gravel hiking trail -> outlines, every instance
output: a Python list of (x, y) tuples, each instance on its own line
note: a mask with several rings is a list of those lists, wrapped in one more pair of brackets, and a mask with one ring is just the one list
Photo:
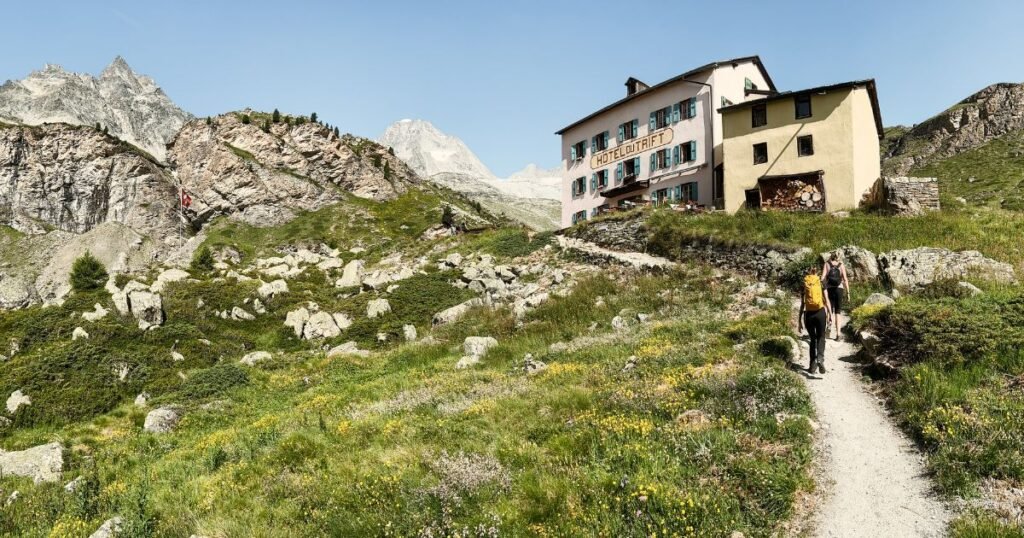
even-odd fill
[[(845, 341), (830, 340), (826, 344), (826, 374), (807, 374), (805, 370), (800, 370), (812, 395), (821, 427), (819, 431), (817, 511), (813, 518), (813, 536), (834, 538), (915, 537), (944, 537), (951, 514), (935, 494), (918, 449), (891, 421), (881, 404), (867, 391), (858, 371), (855, 358), (857, 347)], [(802, 339), (799, 368), (806, 368), (809, 347), (806, 340)]]

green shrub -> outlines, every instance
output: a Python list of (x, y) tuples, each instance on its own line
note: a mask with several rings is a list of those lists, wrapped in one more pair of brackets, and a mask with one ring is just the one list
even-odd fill
[(87, 250), (83, 255), (76, 259), (73, 264), (70, 276), (70, 282), (72, 289), (76, 292), (85, 292), (97, 290), (103, 288), (108, 276), (107, 272), (101, 262), (97, 259)]
[(179, 390), (181, 397), (190, 400), (199, 400), (223, 394), (229, 389), (247, 384), (249, 380), (248, 374), (240, 366), (230, 363), (219, 363), (213, 367), (197, 372), (183, 382)]
[(196, 253), (193, 258), (190, 266), (193, 271), (202, 272), (208, 272), (213, 270), (214, 266), (214, 259), (211, 250), (207, 245), (203, 245)]
[(971, 297), (972, 294), (970, 290), (960, 285), (958, 280), (954, 279), (938, 280), (927, 285), (918, 290), (915, 295), (922, 298), (931, 299), (954, 298), (961, 299)]

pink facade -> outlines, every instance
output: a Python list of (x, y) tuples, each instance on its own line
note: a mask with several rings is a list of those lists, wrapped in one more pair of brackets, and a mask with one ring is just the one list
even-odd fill
[(673, 204), (691, 202), (710, 208), (720, 204), (723, 193), (720, 183), (716, 186), (715, 171), (722, 163), (721, 115), (716, 110), (724, 105), (761, 97), (749, 90), (775, 90), (774, 86), (757, 56), (710, 64), (648, 88), (642, 86), (633, 94), (561, 130), (563, 182), (561, 225), (566, 228), (580, 219), (588, 219), (606, 210), (641, 203)]

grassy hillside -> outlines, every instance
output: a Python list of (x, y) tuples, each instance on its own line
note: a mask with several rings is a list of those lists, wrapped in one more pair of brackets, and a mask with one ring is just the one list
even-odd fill
[[(0, 433), (0, 448), (13, 451), (56, 440), (65, 447), (66, 468), (60, 483), (34, 484), (27, 478), (0, 476), (0, 490), (21, 492), (18, 500), (0, 508), (0, 536), (86, 536), (115, 514), (123, 519), (122, 536), (454, 536), (642, 536), (773, 535), (793, 514), (797, 495), (813, 487), (807, 472), (811, 451), (810, 401), (798, 377), (783, 368), (786, 349), (776, 338), (789, 332), (784, 306), (737, 319), (732, 302), (743, 281), (721, 282), (702, 269), (652, 277), (612, 268), (588, 267), (550, 247), (550, 238), (507, 227), (432, 241), (421, 240), (422, 232), (440, 219), (439, 198), (426, 189), (386, 204), (356, 201), (305, 215), (281, 227), (257, 228), (225, 220), (210, 228), (207, 246), (235, 248), (246, 263), (296, 246), (326, 243), (354, 259), (348, 248), (359, 246), (370, 263), (397, 252), (439, 260), (451, 252), (494, 255), (495, 261), (573, 267), (574, 288), (518, 318), (509, 308), (479, 308), (454, 324), (432, 328), (432, 314), (476, 294), (455, 284), (457, 275), (432, 263), (387, 294), (393, 312), (372, 320), (365, 316), (366, 303), (377, 293), (338, 289), (318, 270), (289, 279), (289, 292), (265, 300), (267, 313), (249, 321), (224, 320), (216, 314), (255, 296), (256, 283), (196, 272), (195, 280), (170, 284), (163, 292), (167, 323), (155, 331), (139, 332), (133, 319), (113, 314), (89, 324), (78, 316), (97, 302), (114, 311), (106, 291), (74, 295), (61, 306), (0, 313), (0, 333), (21, 349), (1, 367), (0, 394), (22, 389), (33, 398)], [(355, 323), (336, 339), (312, 342), (298, 339), (283, 323), (285, 313), (312, 300), (327, 311), (349, 313)], [(185, 417), (173, 433), (153, 434), (141, 430), (148, 410), (166, 404), (180, 405)], [(493, 336), (500, 342), (474, 368), (455, 370), (466, 336)], [(350, 339), (374, 354), (326, 356), (325, 349)], [(253, 350), (272, 351), (274, 358), (254, 368), (237, 362)], [(421, 342), (406, 344), (400, 336), (405, 323), (417, 327)], [(523, 370), (527, 353), (547, 367), (532, 375)], [(71, 330), (81, 324), (90, 338), (71, 341)], [(141, 391), (151, 395), (145, 408), (131, 403)], [(625, 331), (611, 327), (617, 314), (631, 325)], [(61, 486), (83, 476), (73, 494)]]
[(1024, 132), (1015, 132), (995, 139), (985, 144), (952, 157), (935, 161), (912, 169), (911, 175), (939, 178), (944, 204), (956, 204), (954, 198), (965, 198), (970, 205), (983, 205), (1017, 211), (1024, 210)]

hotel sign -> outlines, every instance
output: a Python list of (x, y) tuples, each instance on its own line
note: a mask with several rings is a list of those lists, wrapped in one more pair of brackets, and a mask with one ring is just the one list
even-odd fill
[(670, 144), (673, 139), (673, 130), (669, 127), (642, 137), (626, 141), (609, 150), (594, 154), (591, 158), (590, 164), (592, 169), (598, 169), (615, 162), (634, 157), (644, 152)]

